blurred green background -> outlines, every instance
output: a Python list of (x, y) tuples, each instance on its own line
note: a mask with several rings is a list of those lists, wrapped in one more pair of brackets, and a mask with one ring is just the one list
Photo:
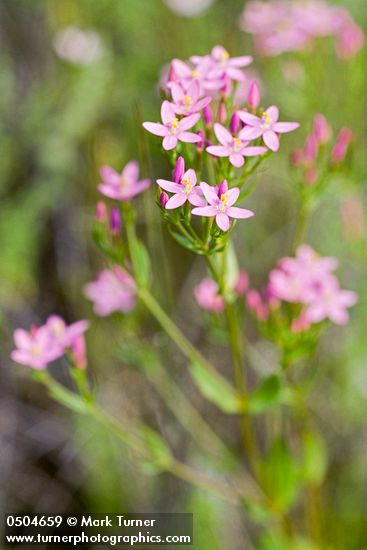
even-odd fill
[[(141, 310), (129, 318), (103, 320), (95, 318), (82, 294), (83, 284), (93, 278), (103, 262), (91, 239), (100, 166), (107, 163), (119, 170), (131, 157), (140, 161), (143, 175), (154, 179), (168, 175), (168, 163), (160, 152), (159, 141), (142, 131), (141, 121), (158, 119), (160, 96), (158, 82), (162, 67), (175, 57), (185, 59), (194, 54), (206, 54), (216, 44), (222, 44), (234, 55), (253, 54), (255, 59), (250, 71), (262, 84), (264, 104), (279, 104), (284, 119), (301, 121), (301, 129), (285, 139), (280, 152), (261, 169), (260, 186), (248, 204), (256, 213), (256, 221), (236, 231), (241, 266), (249, 271), (253, 286), (261, 286), (278, 257), (288, 253), (298, 207), (287, 162), (291, 149), (302, 144), (316, 113), (324, 113), (335, 131), (347, 124), (355, 134), (353, 167), (335, 179), (322, 205), (314, 215), (308, 241), (321, 253), (339, 257), (342, 286), (358, 291), (359, 300), (347, 329), (333, 328), (327, 332), (313, 361), (317, 382), (313, 400), (314, 416), (330, 447), (330, 523), (334, 530), (335, 548), (367, 549), (366, 487), (367, 340), (365, 336), (367, 288), (363, 208), (366, 192), (366, 106), (367, 78), (365, 50), (347, 64), (336, 60), (331, 39), (322, 39), (313, 54), (288, 54), (272, 59), (261, 58), (254, 53), (251, 37), (239, 29), (238, 20), (244, 0), (218, 0), (194, 17), (185, 17), (160, 0), (0, 0), (0, 312), (1, 318), (0, 449), (0, 510), (7, 511), (169, 511), (194, 511), (196, 520), (195, 549), (251, 549), (240, 511), (195, 491), (167, 475), (148, 476), (132, 465), (125, 450), (96, 428), (62, 411), (32, 384), (26, 369), (9, 362), (13, 328), (42, 322), (54, 311), (64, 316), (67, 321), (91, 317), (94, 323), (88, 335), (90, 369), (99, 388), (100, 398), (124, 422), (139, 415), (160, 430), (181, 458), (187, 456), (202, 469), (211, 470), (138, 368), (136, 342), (152, 342), (157, 353), (165, 355), (165, 364), (193, 402), (203, 408), (177, 357), (171, 365), (172, 350), (165, 337)], [(150, 191), (138, 199), (139, 229), (153, 258), (155, 293), (193, 341), (201, 344), (205, 353), (225, 352), (213, 332), (206, 333), (191, 290), (205, 272), (202, 263), (181, 250), (166, 235), (156, 208), (154, 182)], [(94, 32), (95, 58), (84, 64), (63, 58), (60, 33), (71, 26)], [(250, 360), (255, 369), (266, 369), (275, 353), (250, 327), (251, 347)], [(206, 405), (203, 411), (217, 431), (231, 439), (233, 427), (218, 411)], [(363, 28), (367, 28), (366, 0), (342, 1)], [(363, 207), (357, 228), (339, 212), (351, 198)], [(58, 376), (62, 377), (66, 367), (61, 365)]]

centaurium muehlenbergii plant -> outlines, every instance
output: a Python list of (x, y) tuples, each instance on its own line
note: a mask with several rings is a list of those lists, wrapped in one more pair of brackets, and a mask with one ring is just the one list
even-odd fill
[[(86, 414), (109, 429), (127, 445), (138, 459), (149, 463), (156, 472), (167, 471), (195, 486), (241, 506), (256, 548), (264, 548), (261, 533), (279, 537), (283, 548), (291, 550), (306, 536), (310, 540), (308, 548), (324, 548), (328, 546), (311, 546), (313, 534), (305, 531), (297, 511), (323, 481), (327, 461), (324, 441), (308, 420), (307, 401), (300, 376), (294, 376), (300, 361), (311, 355), (328, 323), (343, 325), (348, 322), (348, 310), (358, 299), (353, 291), (342, 290), (334, 272), (337, 266), (336, 258), (319, 256), (309, 245), (303, 242), (314, 204), (321, 199), (331, 173), (346, 168), (353, 135), (344, 128), (333, 143), (331, 128), (323, 115), (315, 115), (312, 132), (304, 146), (293, 153), (291, 163), (295, 171), (300, 208), (292, 247), (269, 274), (269, 281), (264, 292), (251, 288), (246, 271), (239, 265), (233, 240), (233, 231), (246, 231), (247, 224), (257, 224), (256, 213), (246, 207), (245, 200), (256, 187), (253, 174), (272, 155), (282, 155), (283, 141), (295, 139), (292, 133), (300, 126), (299, 122), (279, 122), (279, 109), (276, 105), (263, 109), (259, 83), (249, 81), (247, 101), (237, 103), (236, 86), (249, 78), (244, 69), (253, 61), (250, 56), (231, 57), (222, 46), (215, 46), (208, 55), (191, 57), (189, 61), (173, 60), (162, 87), (161, 121), (144, 122), (143, 127), (158, 144), (163, 137), (162, 150), (168, 161), (156, 176), (156, 185), (138, 173), (146, 171), (134, 160), (123, 167), (102, 166), (94, 236), (105, 262), (94, 280), (85, 285), (84, 294), (93, 304), (94, 314), (100, 317), (130, 315), (139, 305), (149, 312), (185, 358), (188, 370), (201, 395), (224, 414), (240, 419), (236, 446), (222, 440), (208, 420), (195, 413), (198, 422), (188, 424), (184, 409), (170, 406), (178, 421), (188, 429), (204, 455), (210, 455), (214, 462), (208, 473), (176, 457), (162, 435), (141, 422), (119, 425), (98, 403), (97, 394), (87, 379), (84, 337), (89, 322), (82, 321), (68, 325), (59, 317), (51, 316), (43, 326), (31, 328), (30, 333), (18, 328), (14, 334), (16, 348), (11, 359), (33, 369), (36, 379), (47, 386), (52, 396), (70, 409)], [(212, 364), (174, 322), (154, 295), (156, 274), (152, 273), (148, 251), (136, 232), (137, 213), (135, 205), (142, 193), (157, 203), (157, 210), (176, 243), (198, 257), (207, 271), (205, 278), (197, 281), (192, 290), (198, 307), (222, 326), (231, 355), (233, 374), (222, 374), (221, 356)], [(260, 333), (277, 347), (279, 359), (268, 374), (248, 373), (244, 318), (247, 312), (254, 315)], [(51, 362), (67, 359), (78, 389), (74, 393), (56, 381), (46, 369)], [(255, 9), (263, 10), (266, 17), (271, 7), (256, 2), (248, 7), (245, 22), (256, 19)], [(260, 431), (261, 425), (272, 416), (278, 418), (277, 429)], [(322, 521), (321, 509), (313, 503), (318, 520)], [(309, 466), (314, 459), (322, 463), (316, 470)], [(306, 37), (296, 36), (298, 48)], [(169, 376), (162, 367), (160, 377)], [(273, 52), (282, 45), (275, 43)]]

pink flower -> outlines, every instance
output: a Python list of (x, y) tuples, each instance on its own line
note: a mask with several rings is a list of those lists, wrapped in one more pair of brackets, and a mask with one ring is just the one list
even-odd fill
[[(245, 75), (239, 68), (245, 67), (252, 63), (253, 58), (249, 56), (231, 57), (225, 48), (219, 44), (213, 47), (209, 58), (211, 62), (211, 67), (207, 74), (207, 79), (216, 81), (221, 80), (228, 79), (237, 81), (241, 81), (245, 80)], [(200, 63), (205, 61), (208, 57), (193, 56), (190, 60), (194, 63)]]
[[(194, 208), (191, 214), (210, 217), (215, 216), (215, 219), (218, 226), (222, 231), (227, 231), (230, 226), (230, 222), (229, 217), (240, 219), (244, 219), (254, 216), (253, 212), (249, 210), (236, 207), (233, 207), (233, 205), (239, 197), (240, 189), (236, 187), (228, 190), (227, 182), (224, 179), (219, 190), (217, 193), (215, 188), (210, 186), (206, 182), (201, 182), (200, 186), (208, 203), (208, 206)], [(221, 190), (225, 188), (225, 192)]]
[(209, 278), (205, 278), (195, 287), (194, 291), (194, 295), (197, 302), (200, 307), (204, 310), (217, 313), (224, 311), (225, 304), (224, 297), (219, 294), (219, 289), (217, 283), (213, 279)]
[(135, 161), (130, 161), (123, 170), (121, 175), (112, 168), (108, 166), (103, 166), (100, 171), (103, 181), (104, 182), (98, 185), (98, 190), (104, 195), (110, 198), (122, 201), (128, 201), (146, 189), (150, 183), (149, 179), (138, 181), (139, 175), (139, 164)]
[(94, 310), (97, 315), (102, 316), (107, 316), (114, 312), (118, 311), (126, 313), (130, 311), (135, 307), (136, 299), (136, 286), (134, 281), (130, 275), (124, 269), (116, 265), (109, 270), (103, 270), (99, 275), (96, 281), (86, 284), (84, 290), (85, 294), (87, 298), (94, 302)]
[(49, 363), (61, 357), (64, 352), (64, 348), (55, 339), (50, 332), (49, 328), (45, 325), (40, 327), (34, 327), (28, 332), (22, 329), (16, 329), (14, 332), (14, 338), (16, 349), (11, 352), (11, 359), (18, 363), (29, 366), (35, 369), (45, 369)]
[(261, 118), (244, 111), (239, 111), (238, 114), (241, 120), (248, 125), (241, 132), (241, 139), (252, 140), (262, 136), (265, 144), (273, 151), (278, 151), (279, 147), (279, 141), (278, 134), (291, 132), (298, 128), (300, 124), (293, 122), (278, 122), (279, 114), (279, 109), (275, 106), (270, 106), (263, 114)]
[(305, 314), (307, 319), (311, 323), (318, 323), (328, 318), (336, 324), (342, 325), (348, 323), (349, 317), (346, 310), (357, 302), (357, 296), (354, 292), (340, 289), (337, 279), (333, 276), (329, 276), (319, 290), (317, 297), (315, 297), (307, 307)]
[(230, 132), (220, 124), (217, 122), (214, 126), (214, 131), (217, 138), (221, 145), (217, 146), (209, 146), (206, 150), (214, 156), (224, 157), (228, 157), (232, 165), (238, 168), (242, 166), (245, 162), (244, 157), (261, 155), (268, 150), (264, 147), (248, 147), (248, 141), (243, 141), (243, 135), (244, 129), (239, 132), (238, 137), (232, 136)]
[(163, 189), (171, 193), (174, 193), (172, 197), (166, 202), (165, 207), (168, 210), (177, 208), (183, 205), (188, 200), (193, 206), (203, 206), (206, 204), (202, 196), (202, 191), (200, 187), (196, 185), (197, 183), (197, 178), (194, 170), (190, 169), (183, 174), (178, 183), (161, 179), (157, 179), (157, 184)]
[(250, 310), (254, 312), (259, 321), (264, 321), (267, 319), (269, 314), (269, 310), (260, 293), (257, 290), (249, 289), (246, 295), (246, 300), (247, 306)]
[(65, 321), (61, 317), (57, 315), (50, 315), (47, 320), (45, 326), (54, 340), (60, 345), (63, 350), (66, 348), (71, 347), (74, 341), (83, 334), (89, 327), (89, 322), (85, 320), (78, 321), (70, 325), (66, 325)]
[(208, 96), (200, 99), (200, 84), (195, 80), (188, 85), (186, 91), (181, 84), (176, 82), (170, 82), (168, 85), (171, 91), (173, 102), (173, 108), (174, 112), (180, 115), (190, 115), (206, 108), (212, 100), (212, 98)]
[(174, 59), (171, 63), (171, 67), (173, 68), (175, 76), (175, 81), (181, 82), (180, 83), (186, 91), (192, 82), (197, 82), (200, 87), (200, 95), (203, 95), (205, 89), (219, 90), (223, 83), (219, 80), (208, 83), (207, 78), (208, 73), (212, 65), (211, 59), (207, 56), (199, 59), (201, 59), (201, 61), (192, 66), (178, 59)]
[(200, 136), (194, 133), (187, 131), (197, 123), (200, 117), (200, 113), (193, 114), (178, 120), (175, 114), (174, 109), (172, 104), (165, 100), (162, 104), (161, 111), (161, 116), (163, 124), (150, 122), (144, 122), (143, 127), (150, 132), (156, 135), (163, 137), (163, 148), (166, 150), (170, 150), (176, 147), (178, 140), (183, 142), (194, 143), (200, 141)]

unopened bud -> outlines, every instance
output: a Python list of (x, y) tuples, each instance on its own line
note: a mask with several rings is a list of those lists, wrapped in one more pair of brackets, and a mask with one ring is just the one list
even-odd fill
[(253, 81), (250, 86), (248, 94), (248, 104), (252, 109), (256, 109), (259, 105), (261, 100), (260, 91), (258, 84), (254, 81)]
[(95, 216), (96, 221), (100, 223), (105, 223), (107, 220), (107, 209), (106, 204), (102, 201), (98, 201), (96, 205)]
[(167, 193), (163, 191), (160, 195), (159, 200), (160, 204), (164, 209), (169, 199), (169, 197)]
[(111, 209), (110, 216), (110, 220), (109, 225), (110, 229), (110, 233), (115, 236), (120, 234), (122, 226), (121, 217), (120, 211), (118, 207), (114, 206)]
[(185, 170), (185, 164), (183, 156), (179, 156), (176, 162), (173, 172), (172, 176), (175, 183), (180, 183), (181, 180)]

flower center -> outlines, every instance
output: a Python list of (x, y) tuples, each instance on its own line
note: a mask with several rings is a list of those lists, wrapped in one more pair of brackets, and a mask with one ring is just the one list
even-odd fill
[(174, 118), (170, 120), (169, 125), (171, 130), (171, 134), (175, 134), (177, 129), (178, 129), (179, 124), (179, 120), (175, 117)]
[(64, 335), (65, 331), (65, 327), (64, 323), (60, 320), (55, 320), (52, 325), (51, 330), (52, 334), (57, 338), (61, 338)]
[(31, 355), (34, 357), (38, 357), (42, 355), (42, 349), (40, 345), (38, 344), (32, 344), (31, 349)]
[(233, 140), (233, 148), (235, 152), (239, 152), (241, 149), (243, 145), (243, 144), (242, 140), (236, 137), (234, 137)]
[(126, 178), (122, 177), (120, 177), (119, 182), (119, 187), (122, 191), (123, 190), (128, 186), (128, 182), (127, 182)]
[(184, 178), (181, 180), (181, 184), (185, 186), (184, 192), (186, 195), (190, 195), (193, 188), (193, 186), (191, 182), (191, 178), (187, 177), (188, 178)]
[(222, 50), (224, 51), (221, 51), (220, 56), (219, 54), (220, 62), (220, 63), (223, 68), (226, 64), (226, 63), (230, 56), (228, 52), (226, 50)]
[(191, 75), (194, 78), (199, 78), (200, 75), (198, 71), (196, 70), (192, 70)]
[(227, 208), (228, 204), (228, 193), (223, 193), (220, 197), (220, 202), (217, 207), (218, 211), (221, 212), (225, 212)]
[(183, 98), (183, 102), (185, 106), (191, 106), (193, 103), (193, 101), (191, 97), (192, 96), (186, 95)]
[(267, 128), (266, 129), (270, 128), (272, 123), (272, 119), (270, 115), (268, 113), (264, 112), (262, 116), (263, 126), (263, 128)]

